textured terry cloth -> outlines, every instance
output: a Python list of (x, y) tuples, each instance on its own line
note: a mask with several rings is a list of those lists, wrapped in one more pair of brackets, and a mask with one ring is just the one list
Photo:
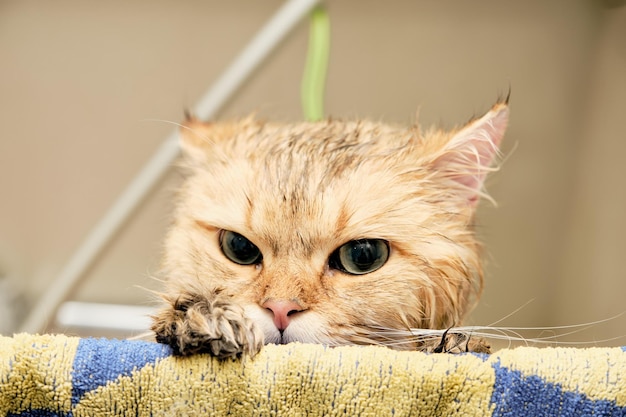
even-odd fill
[(626, 415), (626, 351), (622, 348), (519, 348), (500, 351), (491, 355), (464, 354), (460, 355), (394, 351), (383, 347), (343, 347), (331, 348), (318, 345), (297, 344), (265, 346), (254, 359), (220, 360), (204, 355), (183, 358), (171, 356), (169, 347), (149, 342), (73, 338), (65, 336), (20, 334), (13, 337), (0, 337), (0, 416), (330, 416), (334, 415), (361, 416), (621, 416)]

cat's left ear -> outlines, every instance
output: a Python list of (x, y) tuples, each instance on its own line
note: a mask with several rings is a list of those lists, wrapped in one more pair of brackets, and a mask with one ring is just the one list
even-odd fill
[(488, 197), (483, 190), (483, 185), (486, 175), (490, 172), (498, 169), (491, 166), (499, 153), (499, 147), (508, 123), (509, 115), (508, 103), (498, 103), (482, 117), (473, 120), (460, 129), (453, 133), (451, 137), (434, 163), (434, 168), (443, 175), (457, 184), (462, 195), (471, 207), (475, 207), (481, 197)]

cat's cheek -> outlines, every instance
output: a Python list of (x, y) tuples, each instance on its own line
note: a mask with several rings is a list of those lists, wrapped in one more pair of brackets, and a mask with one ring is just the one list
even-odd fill
[(291, 323), (284, 333), (283, 338), (283, 343), (298, 342), (331, 345), (333, 344), (328, 335), (328, 326), (316, 312), (309, 311), (303, 313), (298, 317), (294, 317)]

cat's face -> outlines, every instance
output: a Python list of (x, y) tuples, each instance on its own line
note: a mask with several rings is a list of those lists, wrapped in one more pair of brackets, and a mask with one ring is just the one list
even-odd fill
[(210, 125), (190, 120), (183, 131), (183, 145), (189, 161), (190, 175), (181, 190), (179, 207), (166, 243), (164, 269), (171, 293), (187, 288), (198, 292), (218, 290), (230, 296), (263, 331), (266, 343), (308, 342), (330, 344), (392, 343), (397, 348), (414, 348), (410, 342), (394, 337), (393, 330), (412, 328), (444, 328), (459, 324), (483, 284), (479, 250), (472, 228), (473, 216), (484, 178), (493, 159), (507, 123), (508, 107), (501, 102), (485, 115), (452, 132), (434, 130), (424, 133), (415, 127), (405, 129), (372, 122), (328, 122), (279, 125), (258, 122), (250, 119), (235, 123)]

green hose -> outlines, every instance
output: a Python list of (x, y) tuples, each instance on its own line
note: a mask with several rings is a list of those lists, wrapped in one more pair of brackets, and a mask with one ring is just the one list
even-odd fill
[(330, 24), (327, 12), (324, 8), (318, 7), (311, 12), (310, 23), (309, 43), (307, 55), (301, 87), (301, 96), (303, 113), (306, 120), (311, 121), (318, 121), (324, 119), (324, 97), (326, 77), (328, 65), (330, 44)]

